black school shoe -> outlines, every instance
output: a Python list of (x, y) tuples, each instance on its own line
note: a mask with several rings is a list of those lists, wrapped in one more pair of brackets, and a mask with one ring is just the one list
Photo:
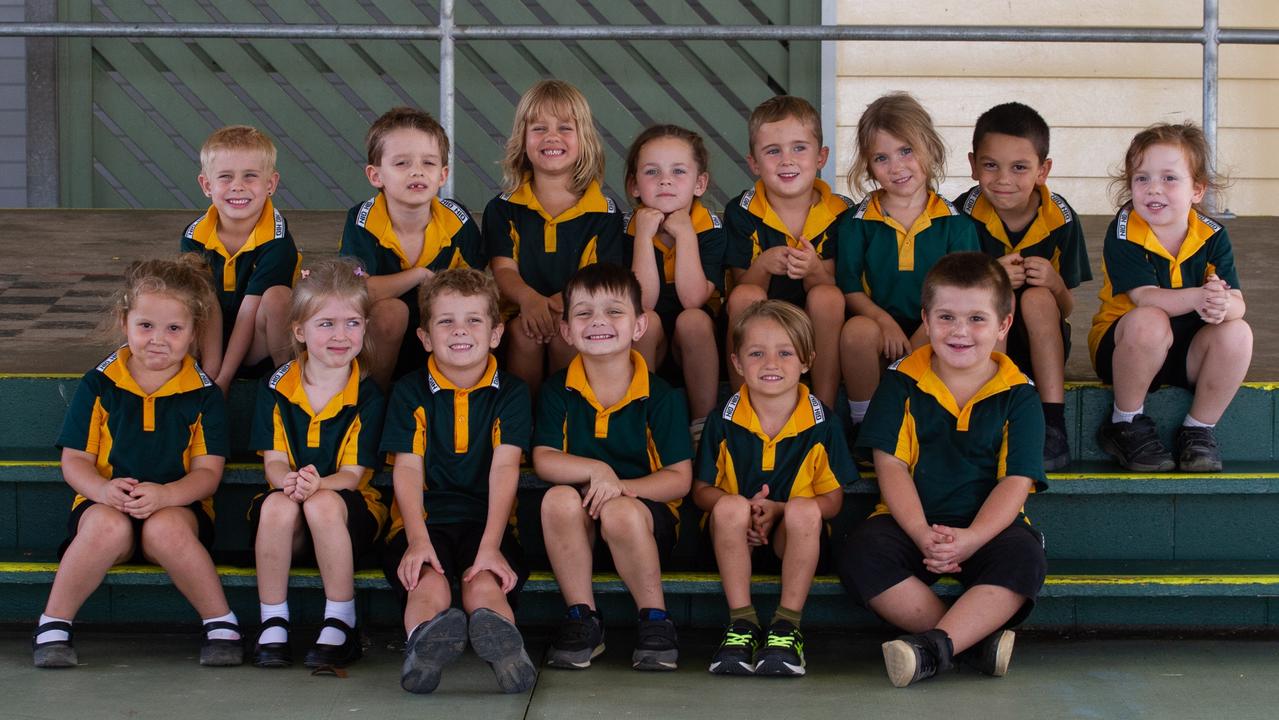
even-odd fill
[(547, 663), (550, 667), (565, 669), (584, 669), (589, 667), (593, 659), (601, 654), (605, 649), (602, 617), (598, 611), (592, 610), (585, 603), (569, 607), (548, 652)]
[(200, 652), (200, 665), (214, 667), (238, 666), (243, 663), (244, 650), (242, 637), (234, 640), (209, 638), (208, 633), (217, 630), (230, 630), (239, 633), (240, 629), (238, 624), (225, 621), (206, 622), (202, 629), (204, 636)]
[[(32, 636), (33, 665), (38, 668), (68, 668), (78, 666), (78, 655), (72, 643), (72, 624), (64, 621), (52, 621), (37, 626)], [(36, 640), (41, 633), (60, 630), (68, 634), (67, 639), (48, 641), (41, 643)]]
[(673, 622), (666, 611), (649, 608), (639, 610), (639, 619), (637, 629), (637, 642), (632, 657), (632, 666), (634, 670), (657, 671), (672, 671), (677, 669), (679, 651), (677, 633)]
[(953, 645), (947, 634), (943, 630), (934, 629), (921, 634), (902, 636), (881, 646), (887, 673), (893, 686), (901, 688), (953, 668)]
[(1058, 427), (1050, 424), (1045, 427), (1045, 434), (1043, 458), (1045, 471), (1057, 471), (1068, 465), (1070, 461), (1070, 450), (1066, 430), (1062, 427)]
[(1171, 472), (1175, 466), (1172, 455), (1160, 440), (1154, 421), (1147, 415), (1139, 414), (1130, 422), (1113, 423), (1107, 420), (1097, 430), (1097, 440), (1102, 450), (1111, 455), (1126, 469), (1136, 472)]
[(517, 627), (503, 616), (487, 608), (479, 608), (470, 617), (468, 630), (470, 643), (476, 654), (488, 663), (492, 669), (500, 687), (504, 693), (522, 693), (530, 689), (537, 679), (537, 671), (525, 649), (522, 636)]
[(806, 674), (806, 663), (804, 653), (804, 638), (798, 627), (785, 620), (775, 620), (770, 627), (763, 647), (758, 651), (755, 674), (760, 675), (787, 677), (798, 677)]
[(362, 657), (362, 646), (357, 629), (348, 625), (343, 621), (337, 618), (328, 617), (324, 619), (321, 628), (332, 627), (344, 633), (343, 643), (339, 645), (321, 644), (317, 642), (307, 653), (304, 659), (304, 665), (309, 668), (332, 667), (338, 668), (345, 667)]
[(282, 617), (272, 617), (261, 623), (259, 631), (259, 641), (255, 643), (252, 659), (253, 665), (260, 668), (284, 668), (292, 666), (292, 657), (291, 646), (288, 640), (277, 643), (261, 643), (260, 640), (263, 632), (272, 627), (281, 627), (286, 633), (290, 632), (290, 621)]
[(405, 658), (402, 668), (401, 685), (404, 690), (421, 694), (433, 692), (438, 686), (444, 666), (456, 660), (465, 650), (467, 639), (467, 618), (464, 612), (456, 608), (449, 608), (427, 622), (418, 625), (409, 636), (405, 650)]
[(966, 665), (984, 674), (994, 677), (1002, 677), (1007, 674), (1013, 651), (1015, 634), (1012, 630), (999, 630), (980, 641), (972, 647), (958, 655), (957, 659)]
[(1200, 473), (1221, 472), (1223, 466), (1221, 454), (1213, 429), (1206, 427), (1183, 426), (1177, 429), (1174, 438), (1174, 445), (1178, 469), (1183, 472), (1193, 472)]
[(732, 622), (727, 628), (721, 643), (715, 653), (708, 669), (711, 674), (732, 675), (753, 675), (755, 671), (755, 655), (763, 640), (763, 631), (759, 626), (744, 619), (740, 619)]

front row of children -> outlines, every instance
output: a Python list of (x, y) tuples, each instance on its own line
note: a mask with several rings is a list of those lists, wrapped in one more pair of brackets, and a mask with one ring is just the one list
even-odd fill
[[(688, 495), (704, 511), (729, 606), (730, 624), (709, 668), (715, 674), (804, 675), (802, 610), (844, 488), (857, 477), (840, 420), (799, 381), (815, 358), (813, 327), (798, 307), (766, 300), (746, 308), (733, 327), (733, 364), (745, 383), (707, 422), (695, 468), (683, 401), (631, 347), (647, 330), (639, 282), (628, 269), (592, 264), (576, 273), (565, 289), (560, 334), (579, 354), (543, 386), (534, 425), (527, 386), (498, 367), (493, 354), (502, 334), (496, 287), (484, 274), (467, 268), (441, 272), (421, 291), (419, 340), (430, 357), (396, 385), (387, 405), (367, 373), (369, 292), (363, 268), (350, 260), (331, 260), (303, 271), (292, 296), (290, 324), (295, 356), (264, 381), (250, 439), (263, 456), (268, 489), (251, 503), (262, 620), (251, 660), (261, 668), (291, 665), (287, 573), (296, 556), (312, 554), (323, 579), (326, 619), (304, 662), (308, 667), (342, 667), (362, 654), (354, 606), (353, 563), (389, 522), (385, 574), (402, 599), (407, 640), (401, 685), (411, 692), (433, 692), (444, 668), (471, 644), (507, 692), (523, 692), (537, 679), (511, 609), (527, 572), (510, 522), (522, 453), (530, 450), (537, 475), (552, 485), (540, 507), (547, 553), (568, 610), (547, 656), (552, 667), (585, 668), (604, 649), (604, 627), (590, 587), (598, 556), (609, 556), (639, 609), (633, 667), (669, 671), (678, 665), (678, 639), (661, 590), (661, 568), (676, 541), (678, 504)], [(1027, 615), (1046, 573), (1042, 544), (1020, 511), (1028, 493), (1042, 486), (1043, 416), (1033, 387), (995, 347), (1011, 327), (1012, 288), (998, 262), (981, 253), (956, 253), (939, 260), (924, 284), (922, 327), (931, 342), (894, 365), (873, 401), (858, 444), (873, 451), (883, 502), (836, 552), (839, 575), (853, 596), (909, 634), (883, 646), (892, 683), (904, 686), (966, 659), (992, 676), (1006, 672), (1015, 624)], [(58, 572), (32, 644), (38, 667), (73, 667), (72, 619), (111, 565), (138, 557), (162, 565), (204, 621), (203, 665), (237, 665), (243, 661), (240, 631), (210, 559), (212, 501), (228, 450), (222, 394), (191, 356), (215, 298), (197, 260), (135, 263), (115, 309), (127, 342), (82, 379), (59, 438), (65, 476), (77, 493)], [(770, 624), (762, 623), (750, 600), (752, 566), (779, 562), (782, 575), (782, 602)], [(389, 512), (369, 483), (382, 452), (393, 453), (394, 502)], [(969, 590), (948, 610), (927, 587), (939, 575), (956, 575)]]

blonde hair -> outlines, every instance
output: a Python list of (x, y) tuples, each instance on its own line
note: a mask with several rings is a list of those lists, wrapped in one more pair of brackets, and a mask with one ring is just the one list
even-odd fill
[(458, 267), (441, 271), (419, 291), (419, 307), (420, 325), (423, 330), (428, 328), (432, 312), (442, 294), (451, 292), (463, 297), (479, 296), (487, 300), (489, 318), (495, 327), (502, 322), (499, 306), (500, 300), (497, 286), (492, 277), (478, 270)]
[[(367, 274), (359, 261), (346, 257), (338, 257), (318, 261), (302, 271), (293, 288), (288, 322), (294, 357), (300, 357), (306, 344), (298, 340), (293, 330), (302, 325), (319, 311), (326, 300), (333, 299), (350, 303), (367, 321), (372, 303), (368, 293)], [(371, 346), (369, 333), (366, 331), (358, 358), (362, 376), (367, 375), (371, 367), (371, 360), (374, 350)]]
[(241, 150), (261, 153), (265, 161), (265, 168), (269, 171), (275, 171), (277, 156), (277, 150), (271, 139), (258, 129), (248, 125), (231, 125), (216, 130), (206, 139), (200, 150), (201, 171), (207, 175), (218, 152), (230, 150)]
[(577, 88), (561, 80), (544, 80), (535, 84), (523, 94), (516, 108), (512, 129), (505, 146), (505, 154), (501, 164), (503, 175), (502, 185), (504, 192), (514, 192), (533, 171), (532, 165), (528, 158), (525, 140), (528, 125), (539, 117), (551, 116), (562, 119), (572, 119), (577, 127), (579, 155), (573, 170), (571, 189), (578, 195), (583, 194), (592, 181), (598, 181), (603, 177), (605, 158), (602, 143), (587, 100)]
[[(1228, 179), (1218, 173), (1210, 165), (1210, 152), (1206, 136), (1200, 127), (1188, 121), (1180, 124), (1161, 123), (1149, 126), (1135, 135), (1127, 150), (1122, 171), (1111, 180), (1111, 190), (1117, 206), (1123, 206), (1131, 200), (1131, 186), (1133, 174), (1149, 148), (1160, 143), (1179, 147), (1185, 156), (1192, 181), (1203, 186), (1207, 191), (1204, 196), (1220, 194), (1229, 186)], [(1197, 202), (1194, 209), (1204, 210)]]
[(368, 165), (380, 166), (383, 153), (383, 146), (386, 135), (395, 130), (408, 128), (425, 133), (436, 140), (441, 156), (441, 161), (444, 166), (449, 166), (450, 140), (444, 128), (428, 112), (405, 106), (398, 106), (387, 111), (373, 122), (366, 134), (366, 148)]
[(758, 320), (771, 320), (781, 326), (792, 344), (802, 364), (810, 367), (815, 357), (815, 334), (811, 321), (805, 312), (794, 305), (785, 301), (770, 299), (755, 302), (739, 315), (732, 329), (732, 340), (735, 348), (742, 348), (747, 325)]
[(790, 118), (797, 120), (813, 133), (818, 146), (822, 146), (823, 138), (820, 115), (810, 102), (800, 97), (788, 95), (777, 95), (763, 102), (752, 111), (748, 121), (748, 138), (750, 153), (754, 152), (756, 134), (764, 124), (778, 122)]
[(904, 92), (895, 92), (880, 97), (868, 105), (857, 124), (855, 156), (847, 177), (848, 187), (867, 194), (876, 188), (870, 168), (871, 160), (871, 146), (878, 131), (883, 131), (905, 142), (917, 158), (921, 168), (928, 176), (929, 188), (935, 192), (945, 176), (946, 148), (927, 111), (913, 96)]
[[(144, 260), (131, 263), (126, 270), (124, 287), (113, 296), (108, 318), (116, 321), (115, 326), (124, 325), (130, 311), (136, 306), (139, 297), (150, 294), (159, 294), (171, 297), (182, 303), (191, 315), (196, 339), (207, 325), (218, 302), (212, 282), (210, 270), (204, 259), (197, 253), (185, 253), (172, 258)], [(192, 350), (199, 348), (197, 342), (192, 344)]]

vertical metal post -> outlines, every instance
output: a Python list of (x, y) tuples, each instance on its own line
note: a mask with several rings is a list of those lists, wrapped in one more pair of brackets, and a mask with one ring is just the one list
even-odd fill
[[(824, 144), (834, 150), (821, 172), (822, 178), (835, 190), (838, 179), (836, 166), (838, 157), (837, 124), (838, 107), (836, 101), (837, 79), (837, 42), (823, 40), (820, 44), (820, 107)], [(837, 0), (821, 0), (821, 24), (825, 26), (838, 24), (837, 9)]]
[[(450, 139), (451, 147), (456, 145), (454, 110), (455, 82), (455, 71), (454, 56), (455, 48), (453, 32), (454, 26), (454, 0), (441, 0), (439, 28), (441, 32), (440, 45), (439, 83), (440, 99), (439, 111), (441, 124)], [(454, 174), (451, 170), (441, 194), (445, 197), (453, 197)], [(449, 168), (453, 168), (452, 158), (448, 158)]]
[[(1203, 94), (1203, 129), (1208, 143), (1209, 153), (1209, 168), (1216, 171), (1218, 158), (1218, 111), (1219, 77), (1219, 0), (1203, 0), (1203, 68), (1202, 72)], [(1222, 199), (1214, 193), (1203, 203), (1213, 214), (1222, 215), (1227, 212)]]

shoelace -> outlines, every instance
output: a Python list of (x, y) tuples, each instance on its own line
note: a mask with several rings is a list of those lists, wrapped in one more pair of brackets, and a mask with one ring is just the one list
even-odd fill
[(594, 629), (592, 620), (587, 618), (570, 618), (561, 625), (558, 639), (563, 643), (574, 643), (583, 642), (589, 639)]
[(777, 647), (790, 648), (796, 643), (796, 638), (794, 634), (790, 633), (784, 634), (779, 634), (769, 633), (767, 640), (767, 647)]
[(754, 644), (752, 633), (739, 633), (730, 630), (726, 634), (725, 638), (722, 644), (726, 647), (748, 647)]

